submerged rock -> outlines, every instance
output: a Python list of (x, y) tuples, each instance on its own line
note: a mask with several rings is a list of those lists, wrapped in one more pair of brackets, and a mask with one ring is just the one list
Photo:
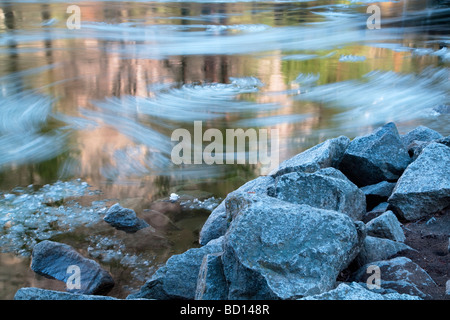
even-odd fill
[(313, 173), (296, 172), (290, 173), (277, 177), (275, 183), (276, 197), (282, 200), (299, 204), (306, 204), (314, 207), (342, 212), (346, 214), (355, 220), (360, 220), (366, 211), (366, 201), (364, 193), (343, 174), (337, 169), (331, 167), (318, 170)]
[(232, 222), (224, 240), (223, 268), (229, 287), (228, 299), (295, 299), (314, 294), (318, 294), (334, 288), (337, 275), (349, 264), (358, 253), (365, 235), (364, 231), (365, 225), (361, 222), (354, 222), (349, 216), (335, 211), (319, 209), (306, 205), (300, 205), (286, 202), (268, 196), (241, 194), (230, 199), (236, 209), (231, 214)]
[(79, 294), (44, 289), (32, 287), (26, 287), (18, 290), (14, 296), (14, 300), (119, 300), (113, 297), (97, 295)]
[(124, 231), (128, 233), (132, 233), (136, 232), (141, 229), (149, 227), (149, 224), (143, 220), (137, 217), (136, 213), (131, 209), (121, 207), (120, 204), (117, 203), (110, 207), (105, 216), (104, 221), (119, 230)]
[(32, 253), (31, 269), (38, 274), (47, 277), (56, 279), (67, 283), (72, 280), (72, 275), (76, 274), (69, 268), (75, 266), (74, 270), (79, 270), (79, 288), (71, 288), (68, 286), (67, 291), (75, 293), (86, 294), (105, 294), (109, 292), (114, 285), (114, 281), (110, 274), (105, 270), (95, 261), (84, 257), (76, 251), (70, 246), (66, 244), (45, 240), (36, 245)]
[(401, 140), (396, 127), (394, 123), (389, 123), (369, 134), (365, 136), (357, 137), (351, 142), (346, 150), (341, 162), (339, 168), (350, 180), (360, 187), (375, 184), (384, 181), (397, 180), (411, 161), (407, 151)]
[(339, 165), (346, 149), (350, 142), (349, 137), (341, 136), (336, 138), (330, 139), (311, 148), (281, 163), (279, 167), (273, 170), (270, 174), (271, 176), (276, 177), (287, 173), (300, 171), (303, 172), (314, 172), (320, 169), (328, 167), (333, 167), (337, 168)]
[(424, 149), (420, 155), (405, 171), (398, 181), (394, 190), (388, 201), (392, 209), (405, 220), (415, 220), (443, 209), (450, 205), (450, 148), (440, 143), (431, 143)]

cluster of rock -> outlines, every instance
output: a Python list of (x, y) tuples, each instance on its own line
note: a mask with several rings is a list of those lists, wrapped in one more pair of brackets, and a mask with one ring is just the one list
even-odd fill
[[(328, 140), (289, 159), (268, 175), (256, 178), (228, 195), (211, 214), (201, 230), (199, 242), (202, 246), (171, 257), (130, 299), (193, 299), (214, 300), (237, 299), (420, 299), (427, 298), (424, 288), (436, 285), (432, 278), (415, 263), (400, 253), (414, 249), (404, 244), (405, 238), (401, 222), (415, 220), (450, 206), (450, 152), (449, 139), (422, 125), (401, 137), (393, 123), (389, 123), (370, 134), (351, 140), (344, 136)], [(377, 267), (381, 277), (381, 286), (369, 291), (368, 284), (372, 279), (369, 271)], [(336, 279), (350, 266), (355, 270), (349, 278), (352, 282), (340, 283)], [(17, 293), (16, 298), (31, 297), (22, 291), (32, 289), (26, 287)]]

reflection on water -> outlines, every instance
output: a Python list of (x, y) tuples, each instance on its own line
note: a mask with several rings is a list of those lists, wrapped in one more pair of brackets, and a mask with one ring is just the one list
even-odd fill
[[(278, 128), (280, 135), (280, 161), (328, 138), (344, 134), (350, 137), (363, 134), (388, 121), (395, 121), (402, 133), (420, 124), (428, 126), (447, 136), (450, 132), (449, 113), (441, 112), (449, 102), (449, 28), (447, 21), (450, 10), (442, 1), (417, 1), (380, 2), (382, 17), (380, 30), (367, 30), (367, 3), (348, 1), (240, 1), (133, 2), (105, 1), (77, 2), (81, 9), (82, 27), (78, 30), (66, 29), (66, 1), (1, 1), (0, 8), (0, 182), (1, 197), (14, 194), (12, 188), (53, 184), (58, 180), (80, 179), (103, 193), (99, 198), (120, 202), (153, 221), (166, 221), (156, 234), (141, 235), (138, 244), (118, 233), (100, 228), (95, 233), (84, 223), (65, 235), (51, 233), (51, 237), (71, 244), (108, 266), (122, 285), (133, 282), (136, 286), (172, 253), (183, 251), (195, 245), (195, 235), (208, 213), (208, 209), (175, 208), (160, 200), (175, 192), (186, 196), (189, 200), (219, 198), (261, 173), (258, 165), (195, 165), (179, 167), (170, 162), (171, 132), (178, 127), (193, 131), (193, 121), (203, 121), (203, 128)], [(59, 286), (38, 280), (25, 266), (29, 262), (11, 253), (1, 253), (0, 258), (0, 298), (10, 298), (19, 287), (24, 285)], [(9, 200), (1, 199), (2, 206), (0, 220), (7, 223)], [(24, 280), (12, 273), (9, 282), (8, 271), (22, 269)], [(108, 251), (123, 248), (122, 256), (110, 257)], [(82, 196), (82, 209), (91, 208), (92, 204)], [(123, 297), (128, 292), (120, 287), (114, 294)], [(1, 251), (19, 252), (18, 248), (5, 249)], [(149, 256), (141, 257), (143, 247)], [(26, 221), (26, 210), (20, 216)], [(28, 253), (32, 246), (25, 246)]]

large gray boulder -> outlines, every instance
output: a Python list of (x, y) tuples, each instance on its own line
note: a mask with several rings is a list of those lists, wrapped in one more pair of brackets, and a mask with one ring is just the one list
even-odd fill
[(300, 299), (301, 300), (422, 300), (420, 297), (406, 294), (393, 293), (381, 294), (370, 290), (358, 283), (353, 282), (351, 283), (342, 283), (336, 288), (327, 292), (321, 294), (310, 296)]
[(326, 167), (338, 167), (346, 149), (350, 142), (349, 138), (345, 136), (340, 136), (340, 137), (329, 139), (281, 163), (279, 167), (270, 172), (271, 176), (276, 177), (287, 173), (300, 171), (303, 172), (313, 172)]
[(398, 179), (411, 160), (407, 151), (401, 140), (396, 127), (394, 123), (389, 123), (374, 131), (372, 134), (354, 138), (351, 142), (346, 150), (341, 162), (339, 168), (350, 180), (360, 187), (375, 184), (384, 181), (394, 180)]
[(14, 300), (118, 300), (117, 298), (106, 296), (96, 295), (78, 294), (66, 292), (51, 290), (44, 289), (32, 287), (26, 287), (18, 290), (14, 296)]
[(415, 220), (443, 209), (450, 205), (450, 148), (440, 143), (430, 143), (422, 152), (414, 162), (410, 164), (396, 184), (392, 194), (388, 200), (389, 207), (405, 220)]
[(180, 299), (194, 300), (197, 286), (199, 272), (205, 255), (222, 252), (222, 243), (223, 237), (211, 241), (206, 245), (199, 248), (193, 248), (188, 250), (183, 253), (171, 256), (163, 266), (159, 268), (151, 278), (141, 287), (139, 292), (129, 295), (126, 299), (136, 299), (140, 298), (161, 300)]
[[(228, 227), (227, 217), (225, 204), (226, 200), (225, 198), (211, 213), (201, 229), (199, 241), (201, 245), (205, 245), (210, 241), (224, 235)], [(230, 193), (228, 197), (232, 195), (235, 192), (245, 192), (262, 194), (266, 195), (266, 194), (270, 193), (273, 188), (274, 184), (274, 178), (267, 176), (261, 176), (257, 178), (246, 183), (236, 190)]]
[(233, 220), (225, 236), (224, 243), (224, 253), (222, 257), (224, 271), (229, 287), (228, 299), (295, 299), (331, 290), (335, 286), (336, 276), (357, 256), (365, 234), (365, 225), (361, 222), (355, 222), (347, 215), (334, 211), (290, 203), (268, 196), (240, 193), (227, 200), (227, 207), (230, 203), (230, 218)]
[(386, 212), (368, 222), (366, 225), (367, 229), (367, 234), (371, 236), (379, 237), (388, 239), (400, 242), (405, 242), (405, 237), (404, 232), (400, 223), (395, 215), (392, 211), (386, 211)]
[(352, 281), (363, 282), (367, 282), (368, 277), (372, 274), (366, 272), (369, 266), (377, 266), (380, 271), (381, 287), (384, 289), (391, 289), (401, 293), (418, 296), (424, 298), (428, 298), (427, 291), (434, 290), (438, 287), (437, 286), (433, 279), (428, 274), (425, 270), (408, 258), (404, 257), (399, 257), (388, 260), (371, 262), (368, 264), (361, 267), (352, 277)]
[(390, 258), (402, 252), (409, 250), (415, 250), (403, 243), (391, 240), (367, 235), (364, 241), (362, 248), (357, 256), (354, 261), (356, 266), (360, 267), (366, 264), (376, 261), (385, 260)]
[(118, 202), (109, 208), (104, 218), (104, 221), (119, 230), (124, 231), (128, 233), (134, 233), (141, 229), (149, 227), (149, 224), (143, 220), (137, 217), (137, 216), (133, 209), (123, 208)]
[(364, 193), (342, 173), (333, 167), (317, 170), (315, 173), (295, 172), (285, 174), (276, 178), (275, 185), (275, 189), (276, 197), (282, 200), (293, 203), (304, 204), (323, 209), (338, 211), (346, 214), (355, 220), (360, 220), (366, 211), (366, 199)]
[[(109, 292), (114, 285), (114, 281), (110, 274), (105, 270), (95, 261), (84, 257), (69, 245), (61, 243), (46, 240), (35, 245), (32, 255), (31, 269), (38, 274), (49, 278), (53, 278), (72, 285), (67, 287), (67, 291), (82, 294), (105, 294)], [(79, 282), (80, 288), (77, 288), (77, 282), (72, 282), (74, 276), (76, 276), (76, 271), (79, 271), (80, 280)]]

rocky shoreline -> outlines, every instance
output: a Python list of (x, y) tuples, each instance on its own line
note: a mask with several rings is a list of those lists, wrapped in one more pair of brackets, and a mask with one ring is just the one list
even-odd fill
[[(385, 300), (450, 299), (449, 285), (450, 247), (450, 137), (443, 137), (436, 131), (420, 126), (404, 135), (400, 135), (394, 123), (388, 123), (370, 134), (353, 139), (343, 136), (328, 140), (287, 160), (268, 175), (256, 178), (231, 193), (214, 209), (201, 230), (199, 242), (201, 246), (173, 256), (135, 293), (129, 295), (127, 299), (158, 299), (237, 300), (241, 299), (280, 300), (304, 299), (309, 300)], [(33, 288), (20, 288), (15, 296), (15, 300), (84, 300), (115, 299), (106, 295), (115, 282), (95, 261), (83, 257), (69, 246), (46, 240), (36, 245), (32, 255), (32, 269), (39, 274), (68, 283), (71, 274), (67, 274), (67, 268), (74, 265), (79, 266), (83, 279), (80, 286), (64, 292)], [(130, 233), (148, 227), (134, 212), (116, 205), (112, 207), (104, 218), (111, 226)]]

